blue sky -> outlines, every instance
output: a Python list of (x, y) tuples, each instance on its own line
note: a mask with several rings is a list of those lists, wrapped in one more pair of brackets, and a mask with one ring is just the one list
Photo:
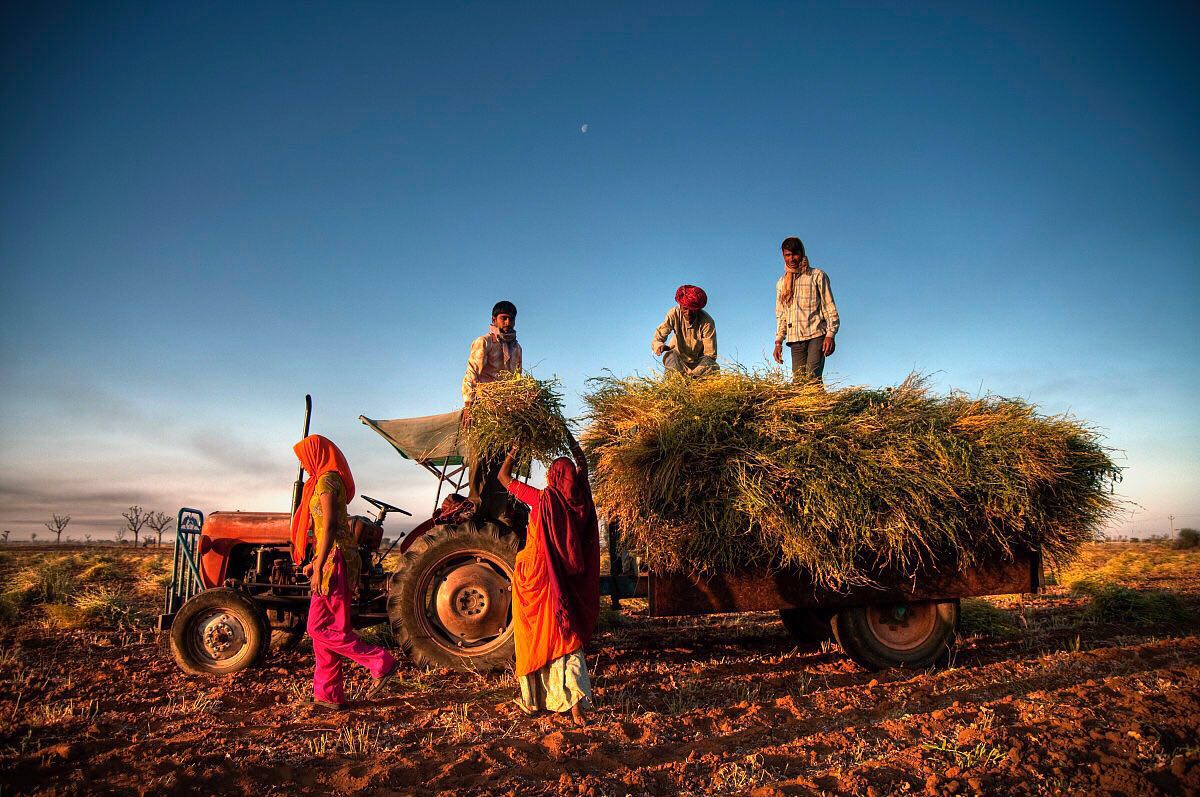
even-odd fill
[(780, 239), (795, 233), (830, 277), (844, 322), (826, 379), (846, 384), (895, 384), (913, 369), (931, 374), (937, 386), (1026, 397), (1052, 413), (1070, 411), (1102, 428), (1128, 471), (1120, 491), (1137, 511), (1114, 531), (1148, 534), (1200, 523), (1200, 276), (1198, 11), (1183, 4), (904, 5), (632, 4), (458, 4), (10, 3), (0, 13), (0, 263), (4, 277), (0, 323), (0, 525), (21, 538), (56, 511), (75, 517), (67, 534), (109, 536), (125, 507), (286, 510), (305, 392), (315, 395), (314, 427), (345, 449), (362, 491), (427, 514), (434, 481), (356, 421), (443, 412), (456, 406), (467, 348), (499, 297), (515, 301), (527, 366), (562, 380), (574, 413), (588, 376), (652, 369), (648, 339), (682, 281), (706, 287), (723, 358), (759, 365), (770, 355)]

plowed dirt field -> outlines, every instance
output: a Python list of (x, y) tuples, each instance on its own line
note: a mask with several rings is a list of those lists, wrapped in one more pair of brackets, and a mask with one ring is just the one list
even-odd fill
[[(404, 667), (403, 678), (386, 697), (331, 716), (295, 707), (311, 690), (311, 647), (275, 653), (264, 666), (223, 679), (194, 678), (179, 671), (149, 620), (158, 608), (151, 589), (113, 574), (134, 599), (131, 613), (103, 627), (70, 628), (43, 605), (25, 606), (0, 629), (0, 794), (392, 794), (616, 795), (733, 793), (776, 794), (1200, 794), (1200, 555), (1152, 545), (1090, 546), (1082, 562), (1061, 581), (1090, 575), (1093, 587), (1051, 587), (1046, 594), (966, 603), (960, 641), (948, 665), (934, 670), (866, 672), (844, 657), (834, 644), (797, 645), (773, 614), (752, 614), (692, 619), (649, 619), (637, 601), (611, 613), (587, 653), (597, 700), (588, 728), (576, 729), (559, 716), (527, 718), (510, 702), (516, 693), (511, 674), (475, 675)], [(1122, 592), (1099, 592), (1096, 583), (1134, 587), (1140, 597), (1169, 589), (1173, 610), (1164, 613)], [(56, 555), (11, 548), (0, 565), (10, 586), (26, 559)], [(362, 695), (367, 675), (356, 671), (350, 695)], [(119, 559), (165, 554), (122, 552)]]

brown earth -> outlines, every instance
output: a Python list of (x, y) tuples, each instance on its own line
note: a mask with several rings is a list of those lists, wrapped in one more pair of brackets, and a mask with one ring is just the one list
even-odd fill
[[(509, 702), (516, 692), (510, 674), (487, 676), (405, 668), (402, 680), (387, 697), (338, 715), (308, 713), (293, 704), (310, 692), (311, 648), (276, 654), (265, 666), (224, 679), (193, 678), (178, 671), (162, 640), (145, 625), (157, 607), (147, 594), (140, 618), (123, 629), (56, 630), (35, 607), (0, 631), (0, 794), (173, 793), (258, 795), (360, 791), (371, 794), (553, 794), (592, 795), (729, 793), (780, 794), (1200, 794), (1200, 554), (1153, 553), (1150, 546), (1092, 546), (1079, 569), (1136, 587), (1173, 590), (1187, 601), (1190, 617), (1157, 623), (1136, 615), (1118, 623), (1089, 614), (1090, 598), (1056, 587), (1038, 598), (997, 598), (967, 610), (966, 632), (948, 666), (932, 671), (864, 672), (832, 645), (797, 647), (774, 616), (765, 614), (679, 619), (645, 618), (643, 603), (609, 616), (587, 652), (597, 703), (588, 728), (575, 729), (558, 716), (527, 718)], [(355, 671), (350, 695), (361, 695), (367, 676)]]

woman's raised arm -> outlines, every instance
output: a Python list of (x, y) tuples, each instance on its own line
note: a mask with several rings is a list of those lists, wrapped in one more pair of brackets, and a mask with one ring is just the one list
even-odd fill
[(509, 451), (498, 473), (497, 477), (502, 486), (507, 489), (514, 477), (512, 472), (515, 464), (515, 456), (518, 448), (514, 445)]
[(582, 477), (586, 480), (588, 475), (588, 465), (586, 457), (580, 445), (568, 429), (567, 431), (567, 440), (578, 471)]

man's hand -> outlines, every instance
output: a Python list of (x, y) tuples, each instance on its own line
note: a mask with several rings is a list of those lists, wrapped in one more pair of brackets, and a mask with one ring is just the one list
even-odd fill
[(822, 352), (824, 356), (829, 357), (835, 350), (834, 336), (826, 336), (822, 343)]
[(663, 343), (655, 341), (653, 344), (652, 349), (655, 356), (661, 356), (666, 349)]
[(471, 420), (471, 404), (465, 404), (462, 410), (460, 424), (461, 428), (466, 428), (470, 426)]
[(783, 364), (782, 352), (783, 342), (777, 340), (774, 345), (773, 356), (774, 360), (779, 364)]

